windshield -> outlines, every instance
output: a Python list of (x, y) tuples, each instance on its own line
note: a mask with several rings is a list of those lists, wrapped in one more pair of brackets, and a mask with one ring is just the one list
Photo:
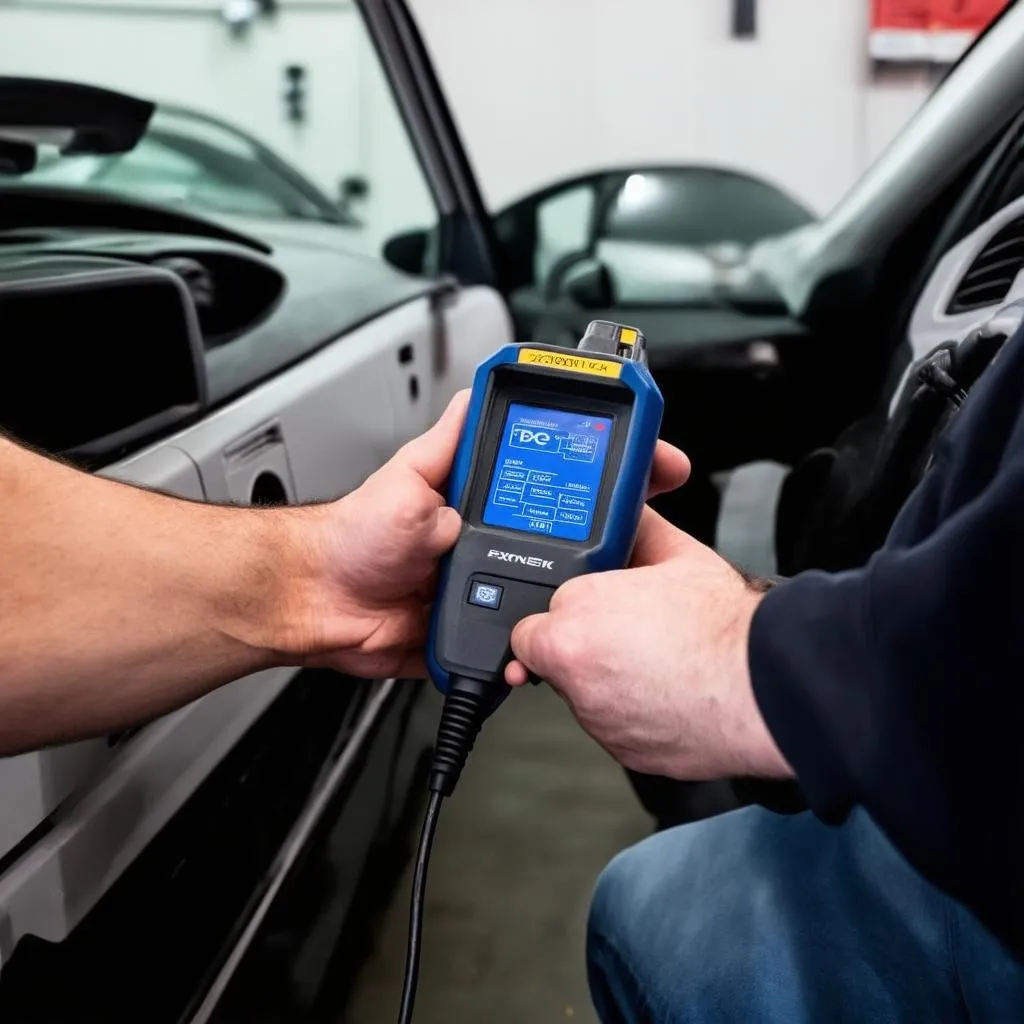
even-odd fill
[(755, 246), (749, 260), (751, 275), (767, 280), (796, 314), (804, 309), (819, 282), (884, 249), (901, 226), (908, 226), (937, 195), (937, 188), (949, 183), (975, 158), (992, 146), (1020, 110), (1020, 71), (1024, 48), (1024, 3), (1013, 3), (941, 82), (926, 104), (921, 105), (868, 169), (819, 224), (778, 238), (769, 238)]
[(19, 179), (22, 183), (97, 189), (144, 200), (181, 205), (217, 213), (340, 221), (340, 211), (313, 185), (271, 155), (267, 149), (249, 137), (199, 113), (157, 110), (142, 140), (128, 153), (108, 155), (82, 154), (62, 155), (54, 146), (41, 150), (35, 170)]
[(671, 171), (646, 171), (631, 174), (616, 197), (609, 215), (606, 231), (607, 238), (624, 241), (648, 241), (700, 248), (730, 243), (746, 246), (768, 236), (783, 234), (814, 219), (807, 209), (766, 183), (735, 174), (707, 169), (688, 168)]

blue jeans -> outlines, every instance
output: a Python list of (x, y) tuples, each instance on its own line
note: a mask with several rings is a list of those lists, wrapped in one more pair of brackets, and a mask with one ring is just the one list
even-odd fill
[(755, 807), (661, 833), (618, 855), (601, 876), (591, 911), (588, 939), (588, 967), (594, 1003), (604, 1024), (811, 1024), (887, 1024), (891, 1022), (1002, 1024), (1024, 1021), (1024, 970), (970, 914), (914, 872), (863, 811), (855, 813), (842, 828), (827, 828), (809, 813), (785, 818)]

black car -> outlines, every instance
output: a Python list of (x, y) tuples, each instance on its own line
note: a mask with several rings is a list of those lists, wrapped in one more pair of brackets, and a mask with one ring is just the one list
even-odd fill
[[(813, 222), (811, 211), (779, 188), (748, 173), (706, 166), (638, 166), (605, 170), (560, 180), (515, 202), (494, 216), (493, 222), (505, 285), (520, 339), (573, 345), (578, 338), (578, 317), (566, 315), (564, 304), (605, 311), (627, 310), (641, 303), (679, 309), (716, 307), (734, 269), (742, 264), (751, 246), (767, 238), (782, 235)], [(413, 272), (420, 270), (427, 243), (425, 232), (409, 232), (386, 244), (384, 253), (396, 265)]]

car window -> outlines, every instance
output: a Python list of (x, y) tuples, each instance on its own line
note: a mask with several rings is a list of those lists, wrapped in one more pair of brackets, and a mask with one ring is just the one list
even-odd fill
[(130, 153), (64, 155), (41, 146), (36, 170), (17, 179), (3, 178), (0, 189), (38, 186), (105, 192), (192, 212), (268, 242), (281, 230), (379, 258), (385, 239), (413, 228), (430, 228), (437, 223), (436, 206), (376, 52), (357, 9), (344, 3), (282, 6), (270, 20), (257, 3), (234, 13), (252, 19), (248, 25), (217, 17), (169, 17), (163, 5), (139, 5), (138, 11), (73, 3), (48, 12), (0, 5), (0, 68), (3, 74), (86, 83), (157, 101), (158, 108), (141, 142)]
[(693, 247), (703, 247), (730, 243), (746, 246), (766, 237), (783, 233), (808, 223), (812, 218), (808, 211), (771, 185), (732, 173), (707, 169), (683, 169), (676, 171), (637, 172), (629, 175), (612, 203), (600, 233), (602, 237), (622, 242), (668, 243)]
[(259, 164), (253, 160), (239, 162), (233, 173), (220, 161), (204, 161), (160, 137), (152, 135), (142, 140), (130, 153), (98, 158), (93, 156), (52, 157), (22, 180), (57, 185), (85, 186), (123, 194), (149, 201), (181, 204), (214, 212), (249, 214), (259, 216), (331, 219), (328, 214), (271, 174), (262, 172)]
[(273, 216), (300, 215), (301, 204), (289, 204), (280, 193), (285, 190), (274, 187), (277, 183), (258, 173), (258, 164), (233, 175), (194, 156), (157, 137), (146, 139), (132, 152), (111, 160), (98, 177), (97, 183), (105, 187), (129, 192), (150, 198), (197, 205), (231, 213), (249, 213)]
[(594, 184), (587, 183), (565, 189), (539, 202), (537, 209), (537, 232), (534, 259), (534, 279), (540, 286), (546, 281), (551, 270), (558, 261), (568, 254), (585, 250), (589, 245), (596, 198)]

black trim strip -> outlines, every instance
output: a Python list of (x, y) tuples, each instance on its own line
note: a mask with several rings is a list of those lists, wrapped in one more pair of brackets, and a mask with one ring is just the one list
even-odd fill
[(401, 0), (356, 0), (391, 86), (397, 104), (441, 214), (440, 272), (452, 273), (464, 282), (491, 285), (500, 289), (499, 250), (490, 215), (486, 209), (477, 182), (425, 44), (406, 3)]
[(196, 1009), (187, 1011), (183, 1021), (189, 1024), (205, 1024), (210, 1020), (280, 891), (334, 797), (346, 780), (363, 748), (381, 717), (396, 695), (398, 680), (391, 678), (384, 681), (369, 700), (359, 721), (354, 728), (350, 740), (331, 769), (311, 795), (305, 807), (282, 844), (269, 871), (256, 891), (257, 895), (245, 924), (218, 971), (210, 983)]

